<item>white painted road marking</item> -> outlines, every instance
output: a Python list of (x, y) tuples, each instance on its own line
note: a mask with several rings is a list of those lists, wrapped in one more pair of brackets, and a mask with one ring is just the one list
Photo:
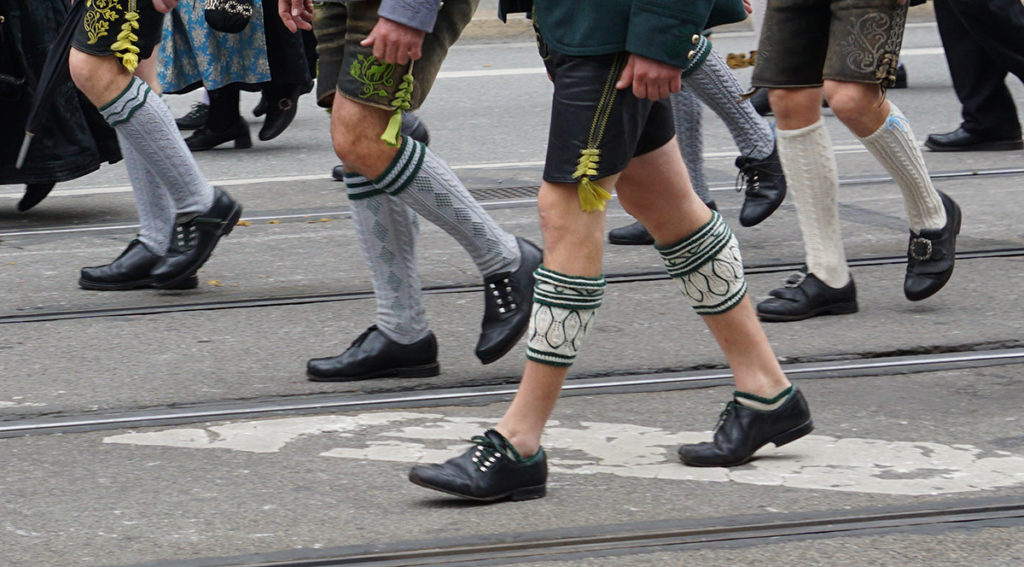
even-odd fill
[[(583, 422), (576, 428), (553, 422), (546, 431), (545, 444), (550, 454), (551, 471), (556, 474), (610, 474), (624, 477), (712, 482), (728, 482), (825, 490), (902, 495), (926, 495), (977, 491), (1024, 484), (1024, 457), (1003, 451), (987, 452), (974, 446), (811, 435), (777, 450), (770, 446), (759, 453), (760, 458), (744, 466), (731, 469), (687, 467), (678, 462), (675, 452), (678, 445), (709, 440), (710, 432), (674, 432), (631, 424)], [(276, 453), (301, 436), (333, 434), (346, 445), (323, 452), (320, 456), (350, 459), (416, 463), (441, 462), (466, 450), (466, 440), (490, 426), (490, 420), (408, 412), (378, 412), (349, 416), (323, 416), (244, 421), (202, 428), (188, 427), (152, 432), (122, 434), (105, 438), (105, 443), (202, 449), (216, 448), (255, 453)]]

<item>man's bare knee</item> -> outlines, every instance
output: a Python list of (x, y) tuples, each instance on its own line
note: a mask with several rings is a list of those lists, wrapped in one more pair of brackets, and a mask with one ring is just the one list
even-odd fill
[(72, 80), (76, 86), (80, 90), (97, 106), (102, 106), (110, 101), (120, 93), (131, 79), (131, 76), (115, 57), (111, 56), (106, 57), (93, 55), (72, 49), (69, 55), (69, 69)]
[(769, 101), (781, 129), (795, 129), (811, 125), (819, 119), (820, 115), (821, 89), (817, 88), (772, 88), (769, 92)]

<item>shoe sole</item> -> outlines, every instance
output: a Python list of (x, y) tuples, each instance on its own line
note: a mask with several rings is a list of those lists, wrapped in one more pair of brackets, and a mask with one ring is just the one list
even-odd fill
[(653, 238), (648, 241), (640, 241), (628, 239), (617, 238), (609, 235), (608, 240), (610, 244), (621, 245), (634, 245), (638, 246), (643, 245), (651, 245), (655, 244)]
[(936, 288), (924, 295), (910, 297), (905, 291), (905, 297), (911, 301), (920, 301), (932, 296), (943, 288), (948, 282), (951, 277), (955, 267), (955, 260), (956, 244), (957, 238), (960, 232), (962, 220), (962, 212), (957, 204), (958, 217), (956, 221), (952, 239), (952, 249), (953, 255), (951, 265), (949, 270)]
[(856, 313), (858, 310), (858, 304), (854, 301), (828, 305), (802, 314), (792, 315), (771, 314), (758, 311), (757, 314), (760, 320), (766, 322), (790, 322), (804, 320), (818, 316), (833, 315), (842, 315)]
[(711, 463), (691, 462), (687, 461), (681, 453), (679, 455), (682, 462), (688, 466), (699, 467), (731, 467), (740, 466), (747, 463), (753, 459), (757, 451), (769, 443), (771, 443), (778, 447), (788, 444), (810, 433), (814, 430), (813, 420), (808, 421), (794, 428), (779, 434), (771, 438), (763, 444), (755, 448), (753, 452), (748, 456), (741, 460), (729, 463)]
[[(140, 280), (130, 283), (122, 283), (112, 284), (93, 282), (79, 278), (78, 284), (82, 289), (100, 291), (126, 291), (130, 290), (154, 288), (156, 287), (153, 279)], [(198, 280), (190, 282), (186, 278), (177, 287), (163, 288), (169, 290), (182, 290), (193, 289), (198, 286)]]
[(410, 472), (409, 479), (412, 483), (422, 487), (465, 499), (480, 502), (495, 502), (507, 500), (512, 501), (523, 501), (542, 498), (546, 495), (546, 485), (542, 485), (518, 488), (512, 491), (491, 497), (478, 497), (459, 493), (440, 487), (432, 485), (423, 481), (416, 475)]
[(237, 224), (242, 214), (243, 207), (237, 203), (222, 227), (217, 233), (213, 244), (207, 252), (201, 257), (194, 267), (186, 270), (174, 278), (161, 282), (154, 282), (153, 286), (160, 289), (173, 289), (189, 277), (194, 276), (203, 265), (207, 262), (213, 251), (219, 243), (220, 239), (229, 235)]
[(321, 376), (313, 374), (307, 371), (307, 376), (310, 381), (321, 382), (344, 382), (366, 380), (376, 378), (417, 378), (438, 376), (440, 373), (440, 364), (436, 362), (431, 364), (390, 369), (380, 371), (356, 376)]
[(945, 146), (933, 145), (926, 142), (924, 144), (929, 150), (937, 152), (954, 152), (977, 151), (1007, 151), (1020, 150), (1024, 149), (1024, 141), (1003, 141), (999, 142), (988, 142), (970, 145), (971, 146)]

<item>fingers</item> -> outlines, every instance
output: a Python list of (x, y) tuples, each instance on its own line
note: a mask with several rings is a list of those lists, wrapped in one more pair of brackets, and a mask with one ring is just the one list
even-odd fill
[(633, 58), (630, 57), (619, 78), (616, 84), (616, 89), (622, 90), (628, 88), (632, 85), (633, 81), (635, 63)]

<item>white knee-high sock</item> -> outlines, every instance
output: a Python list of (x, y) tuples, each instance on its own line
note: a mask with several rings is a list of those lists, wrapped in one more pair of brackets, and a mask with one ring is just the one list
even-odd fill
[(393, 197), (377, 190), (368, 179), (357, 174), (347, 173), (345, 177), (346, 187), (361, 248), (372, 276), (377, 309), (376, 322), (379, 329), (392, 340), (404, 344), (411, 344), (425, 337), (430, 330), (422, 300), (422, 292), (417, 265), (418, 217), (410, 208)]
[(131, 146), (143, 158), (145, 165), (160, 182), (160, 186), (174, 203), (177, 214), (197, 213), (207, 210), (213, 204), (214, 190), (202, 174), (176, 126), (173, 116), (164, 102), (139, 77), (133, 77), (128, 87), (116, 99), (99, 109), (104, 118), (117, 132), (120, 141)]
[(940, 229), (946, 225), (946, 217), (945, 210), (940, 197), (931, 181), (922, 155), (907, 118), (890, 100), (890, 113), (884, 124), (876, 131), (868, 136), (859, 139), (892, 176), (901, 189), (910, 227), (916, 234), (923, 229)]
[(838, 212), (838, 173), (830, 138), (821, 118), (810, 126), (793, 130), (777, 130), (776, 135), (780, 159), (787, 180), (788, 190), (796, 206), (797, 218), (803, 237), (808, 270), (830, 287), (839, 288), (847, 284), (850, 278), (840, 234)]

